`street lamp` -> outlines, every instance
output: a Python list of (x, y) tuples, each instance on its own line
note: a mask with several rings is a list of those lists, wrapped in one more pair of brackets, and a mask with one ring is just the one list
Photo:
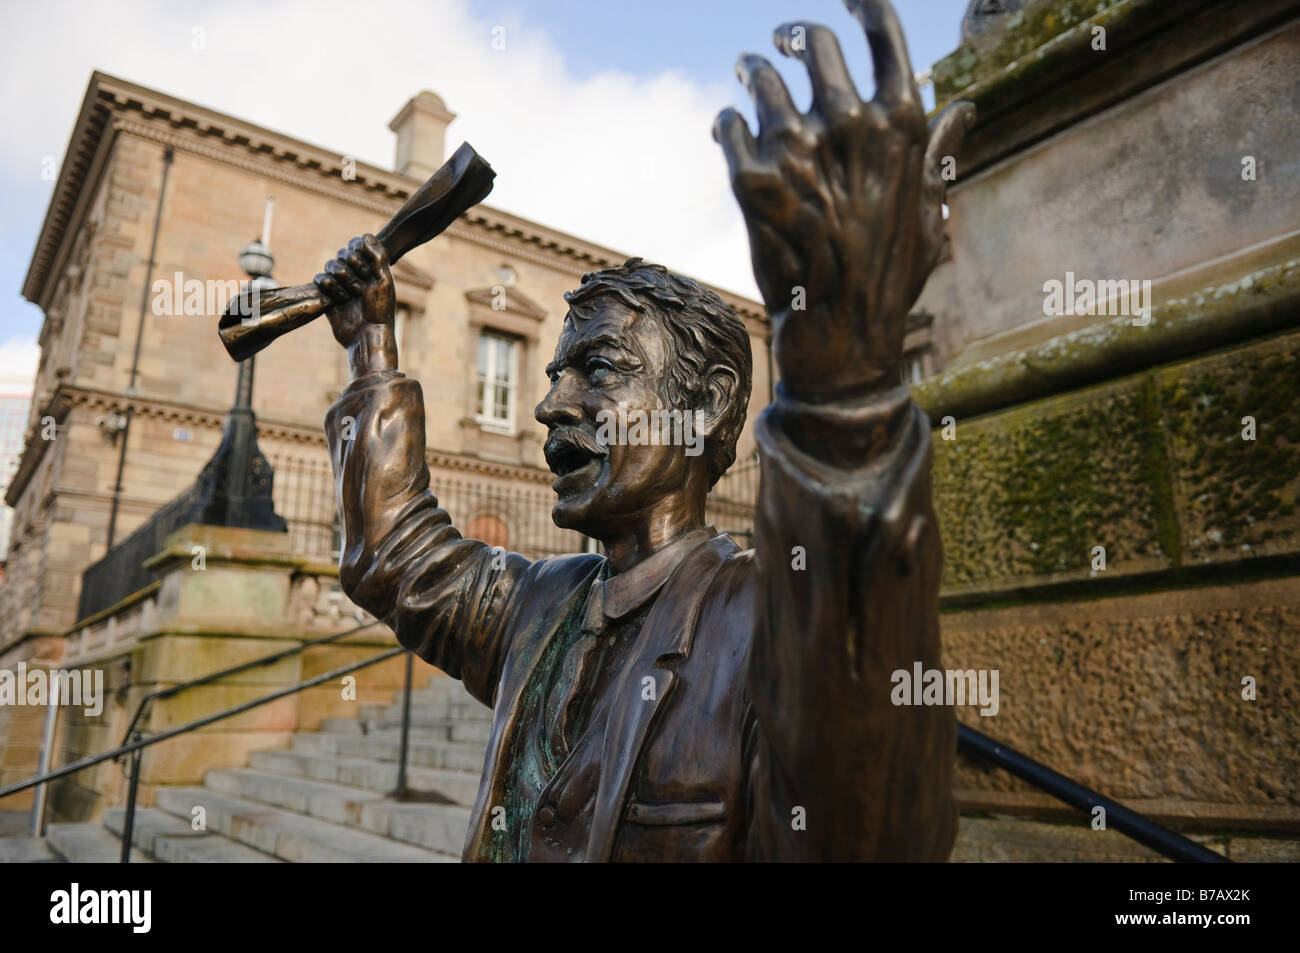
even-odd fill
[[(226, 418), (221, 444), (197, 480), (198, 496), (192, 521), (212, 525), (235, 526), (284, 532), (288, 529), (284, 519), (275, 513), (272, 498), (273, 470), (258, 446), (256, 422), (251, 406), (255, 359), (251, 356), (239, 363), (235, 400)], [(269, 243), (273, 199), (268, 198), (261, 237), (246, 245), (238, 255), (239, 265), (249, 277), (252, 287), (260, 291), (270, 290), (280, 286), (270, 275), (275, 261)]]

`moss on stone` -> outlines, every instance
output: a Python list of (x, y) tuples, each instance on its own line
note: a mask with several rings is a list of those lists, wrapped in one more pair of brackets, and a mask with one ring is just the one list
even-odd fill
[[(1300, 537), (1300, 527), (1296, 518), (1296, 499), (1300, 489), (1300, 338), (1279, 339), (1271, 353), (1250, 353), (1235, 361), (1225, 355), (1194, 365), (1171, 369), (1162, 375), (1161, 399), (1166, 425), (1172, 435), (1190, 559), (1201, 562), (1290, 551)], [(1245, 417), (1255, 418), (1255, 440), (1244, 439)]]
[(978, 35), (933, 66), (933, 79), (937, 101), (943, 103), (958, 97), (977, 84), (985, 82), (1003, 70), (1014, 71), (1015, 67), (1030, 68), (1035, 60), (1042, 58), (1041, 51), (1059, 37), (1082, 22), (1123, 4), (1120, 0), (1052, 0), (1033, 4), (1007, 16), (1005, 22), (988, 32)]
[[(1175, 572), (1182, 566), (1291, 555), (1300, 551), (1300, 521), (1295, 510), (1300, 488), (1300, 333), (1292, 333), (957, 423), (955, 440), (943, 440), (941, 428), (935, 432), (934, 499), (945, 549), (944, 595), (1003, 592), (1091, 579), (1093, 546), (1106, 547), (1106, 572), (1121, 575)], [(1242, 439), (1244, 416), (1255, 417), (1256, 440)]]
[(945, 546), (945, 589), (1000, 588), (1014, 580), (1071, 578), (1091, 574), (1094, 546), (1105, 547), (1107, 567), (1139, 561), (1144, 567), (1167, 562), (1158, 538), (1157, 506), (1150, 485), (1143, 478), (1143, 452), (1137, 395), (1130, 389), (1107, 387), (1083, 400), (1065, 399), (1040, 402), (958, 426), (956, 441), (937, 440), (935, 460), (935, 502)]

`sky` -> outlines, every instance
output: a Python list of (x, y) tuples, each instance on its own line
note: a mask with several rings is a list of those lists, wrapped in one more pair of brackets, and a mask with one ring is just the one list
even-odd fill
[[(499, 174), (488, 204), (631, 255), (637, 255), (755, 298), (744, 227), (727, 182), (725, 162), (709, 131), (715, 114), (733, 104), (752, 120), (753, 110), (732, 69), (741, 52), (763, 53), (784, 74), (797, 104), (806, 109), (810, 90), (804, 68), (774, 52), (771, 33), (781, 23), (803, 19), (834, 28), (864, 96), (871, 90), (870, 61), (862, 31), (837, 0), (376, 0), (360, 4), (335, 0), (119, 0), (114, 3), (0, 0), (5, 25), (0, 42), (0, 391), (22, 390), (35, 372), (42, 312), (21, 297), (21, 287), (54, 184), (41, 171), (61, 162), (91, 73), (97, 69), (385, 168), (392, 168), (394, 139), (386, 124), (414, 92), (433, 89), (458, 117), (448, 129), (448, 152), (465, 139), (490, 161)], [(956, 48), (966, 0), (895, 0), (918, 73)]]

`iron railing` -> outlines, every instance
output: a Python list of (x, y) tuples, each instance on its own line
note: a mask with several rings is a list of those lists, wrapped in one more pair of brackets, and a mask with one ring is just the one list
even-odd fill
[[(463, 537), (482, 540), (533, 559), (582, 551), (585, 540), (579, 533), (556, 527), (550, 516), (556, 498), (547, 483), (499, 483), (435, 471), (431, 488)], [(341, 539), (331, 464), (323, 454), (274, 457), (272, 461), (276, 475), (274, 490), (275, 509), (288, 523), (293, 553), (326, 561), (337, 561)], [(753, 512), (759, 486), (759, 462), (756, 454), (736, 463), (719, 481), (708, 497), (708, 520), (721, 532), (729, 533), (746, 547), (753, 544)]]
[(275, 473), (272, 494), (274, 509), (285, 520), (290, 538), (291, 553), (325, 562), (337, 561), (340, 547), (341, 528), (337, 513), (332, 469), (327, 454), (317, 453), (309, 455), (292, 455), (272, 456), (269, 461)]
[[(587, 547), (581, 534), (555, 526), (550, 515), (555, 500), (552, 490), (544, 483), (497, 483), (438, 473), (432, 489), (462, 535), (498, 545), (532, 559), (581, 551)], [(341, 544), (341, 526), (337, 511), (332, 467), (324, 453), (274, 456), (271, 461), (275, 474), (273, 497), (275, 511), (286, 520), (293, 555), (325, 562), (337, 562)], [(143, 525), (84, 571), (77, 620), (83, 620), (118, 603), (151, 583), (155, 574), (142, 564), (161, 550), (166, 537), (188, 523), (198, 490), (193, 486), (155, 512)], [(720, 532), (729, 533), (743, 547), (753, 546), (753, 512), (759, 486), (759, 461), (756, 455), (736, 463), (708, 494), (707, 518)]]
[[(408, 651), (399, 645), (366, 659), (338, 668), (261, 697), (164, 731), (145, 737), (137, 726), (147, 706), (158, 698), (171, 697), (189, 689), (254, 668), (266, 665), (381, 624), (375, 621), (304, 643), (297, 646), (146, 695), (138, 706), (122, 744), (108, 751), (85, 757), (66, 765), (0, 788), (0, 799), (33, 787), (38, 787), (110, 760), (117, 761), (124, 755), (131, 755), (130, 775), (122, 839), (121, 863), (129, 863), (134, 831), (134, 823), (143, 749), (156, 744), (328, 682), (395, 657)], [(408, 702), (403, 713), (401, 756), (404, 762), (406, 757), (410, 707)], [(399, 787), (394, 796), (405, 795), (405, 763), (399, 769)], [(405, 691), (408, 699), (412, 690), (412, 669), (407, 661)], [(38, 836), (44, 832), (38, 819), (33, 832)]]
[(191, 512), (198, 498), (198, 487), (192, 486), (156, 511), (147, 521), (83, 572), (77, 618), (83, 620), (114, 605), (153, 582), (155, 572), (144, 567), (144, 562), (160, 552), (168, 535), (190, 522)]
[(744, 548), (752, 548), (754, 544), (754, 512), (757, 501), (761, 474), (759, 458), (756, 451), (748, 457), (735, 463), (718, 481), (712, 489), (706, 501), (706, 512), (708, 520), (718, 531), (729, 535)]

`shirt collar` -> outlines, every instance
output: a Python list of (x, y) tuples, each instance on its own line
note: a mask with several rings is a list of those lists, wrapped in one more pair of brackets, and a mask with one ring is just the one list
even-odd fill
[(584, 618), (583, 631), (599, 632), (607, 622), (623, 618), (646, 604), (661, 588), (684, 558), (696, 548), (715, 536), (717, 531), (711, 526), (705, 526), (684, 535), (667, 544), (628, 570), (605, 579), (599, 578), (593, 581)]

